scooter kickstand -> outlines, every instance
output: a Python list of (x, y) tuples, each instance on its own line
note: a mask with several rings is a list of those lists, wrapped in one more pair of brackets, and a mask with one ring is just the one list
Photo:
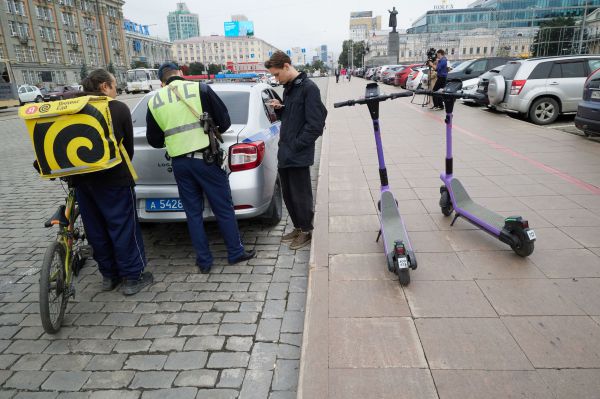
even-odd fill
[(453, 227), (456, 221), (460, 216), (459, 214), (455, 214), (455, 217), (454, 217), (452, 222), (450, 226)]
[(377, 236), (376, 243), (378, 243), (380, 239), (382, 234), (382, 230), (380, 229)]

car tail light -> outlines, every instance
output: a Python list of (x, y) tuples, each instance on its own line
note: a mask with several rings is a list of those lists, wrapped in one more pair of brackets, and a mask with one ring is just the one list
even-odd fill
[(510, 96), (511, 95), (519, 95), (521, 92), (526, 82), (526, 80), (513, 80), (511, 86)]
[(231, 146), (229, 150), (229, 162), (230, 170), (233, 172), (248, 170), (258, 167), (261, 163), (264, 157), (265, 149), (265, 145), (263, 141), (255, 141), (257, 142), (243, 143), (239, 143)]

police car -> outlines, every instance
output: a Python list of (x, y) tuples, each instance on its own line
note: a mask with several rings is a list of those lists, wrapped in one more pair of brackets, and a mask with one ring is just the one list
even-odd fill
[[(277, 224), (282, 218), (282, 194), (277, 172), (277, 156), (280, 128), (281, 124), (273, 108), (267, 104), (273, 99), (279, 99), (278, 95), (269, 85), (262, 83), (247, 84), (243, 83), (219, 83), (210, 85), (228, 108), (232, 124), (228, 131), (222, 135), (224, 142), (221, 146), (227, 153), (226, 168), (230, 173), (229, 178), (236, 215), (238, 219), (260, 218), (271, 224)], [(132, 112), (134, 131), (134, 150), (133, 165), (139, 176), (135, 189), (137, 197), (137, 212), (141, 222), (174, 222), (187, 220), (185, 215), (173, 174), (171, 160), (165, 149), (155, 149), (148, 144), (146, 137), (146, 114), (148, 101), (153, 97), (154, 93), (149, 93), (136, 105)], [(215, 219), (209, 204), (205, 198), (204, 219), (208, 220)]]

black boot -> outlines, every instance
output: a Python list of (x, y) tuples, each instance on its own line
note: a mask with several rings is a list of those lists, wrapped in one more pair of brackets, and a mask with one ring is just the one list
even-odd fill
[(136, 294), (140, 291), (145, 287), (149, 285), (153, 282), (153, 277), (152, 273), (148, 272), (143, 272), (138, 280), (124, 279), (123, 286), (122, 290), (123, 294), (127, 296)]

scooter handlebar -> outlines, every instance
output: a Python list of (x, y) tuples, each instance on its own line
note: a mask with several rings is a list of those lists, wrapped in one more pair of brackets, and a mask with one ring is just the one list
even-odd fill
[(337, 108), (347, 106), (353, 106), (356, 104), (366, 104), (372, 102), (380, 102), (385, 101), (389, 99), (394, 99), (402, 97), (409, 97), (413, 96), (413, 93), (409, 91), (403, 91), (405, 92), (394, 93), (372, 97), (366, 98), (361, 98), (354, 100), (349, 100), (341, 102), (334, 103), (334, 108)]
[(453, 98), (458, 99), (460, 98), (467, 99), (479, 100), (485, 97), (483, 94), (472, 94), (464, 93), (463, 91), (453, 92), (452, 93), (440, 91), (436, 92), (429, 90), (417, 90), (413, 93), (417, 94), (421, 94), (425, 95), (436, 96), (444, 98)]

